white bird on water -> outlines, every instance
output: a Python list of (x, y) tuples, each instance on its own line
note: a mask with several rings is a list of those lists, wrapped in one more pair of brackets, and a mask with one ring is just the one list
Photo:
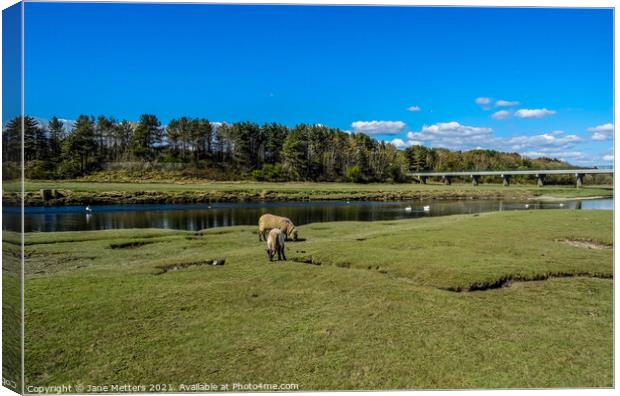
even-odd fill
[(85, 209), (86, 212), (92, 212), (92, 207), (91, 209), (89, 205), (87, 205)]
[(412, 211), (412, 207), (411, 206), (407, 206), (406, 208), (405, 206), (405, 211)]
[(529, 204), (525, 204), (525, 208), (529, 208)]
[(428, 205), (426, 206), (425, 207), (424, 205), (423, 210), (428, 212), (429, 210), (430, 212), (430, 206)]
[(564, 203), (560, 203), (559, 206), (562, 207), (564, 206)]

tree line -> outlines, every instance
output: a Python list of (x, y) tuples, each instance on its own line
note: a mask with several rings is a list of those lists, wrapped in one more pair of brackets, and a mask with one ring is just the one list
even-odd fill
[(294, 181), (408, 182), (407, 172), (460, 170), (535, 169), (563, 168), (570, 165), (555, 159), (547, 158), (530, 159), (515, 153), (507, 153), (491, 150), (451, 151), (446, 149), (415, 146), (400, 150), (390, 143), (374, 139), (362, 133), (351, 133), (321, 125), (301, 124), (291, 127), (276, 123), (260, 125), (252, 122), (214, 123), (204, 118), (180, 117), (163, 126), (157, 116), (144, 113), (137, 122), (118, 121), (111, 117), (81, 115), (69, 126), (55, 116), (44, 125), (31, 116), (17, 117), (7, 123), (3, 132), (3, 155), (4, 173), (9, 177), (16, 175), (21, 156), (22, 120), (25, 173), (28, 179), (56, 179), (75, 178), (106, 169), (116, 164), (115, 170), (146, 163), (154, 169), (167, 169), (166, 164), (173, 165), (178, 172), (199, 177), (226, 179), (249, 179), (275, 181)]

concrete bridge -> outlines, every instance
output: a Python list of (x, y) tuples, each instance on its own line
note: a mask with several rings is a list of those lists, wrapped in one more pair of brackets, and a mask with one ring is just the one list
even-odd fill
[(509, 186), (511, 177), (519, 175), (531, 175), (536, 176), (537, 180), (538, 186), (543, 187), (546, 175), (559, 175), (570, 174), (575, 176), (576, 180), (576, 187), (579, 188), (583, 186), (583, 179), (586, 174), (609, 174), (613, 175), (613, 169), (566, 169), (564, 170), (517, 170), (495, 171), (458, 171), (408, 173), (409, 176), (417, 177), (422, 184), (426, 184), (427, 177), (441, 177), (444, 184), (450, 185), (453, 177), (471, 177), (473, 186), (478, 186), (481, 176), (498, 176), (502, 177), (504, 186)]

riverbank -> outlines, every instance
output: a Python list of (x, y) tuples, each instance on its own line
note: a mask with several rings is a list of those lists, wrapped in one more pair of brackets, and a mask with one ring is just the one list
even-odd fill
[[(364, 184), (342, 183), (269, 183), (247, 182), (173, 183), (105, 183), (70, 181), (26, 181), (25, 186), (25, 206), (101, 205), (124, 204), (186, 204), (220, 202), (314, 200), (361, 200), (384, 201), (448, 199), (537, 199), (543, 197), (560, 198), (611, 197), (613, 193), (613, 186), (588, 186), (580, 189), (570, 186), (546, 186), (541, 188), (531, 185), (515, 185), (508, 187), (489, 184), (474, 187), (468, 184), (455, 184), (448, 186), (440, 184)], [(19, 191), (19, 183), (4, 183), (3, 202), (6, 206), (16, 206), (21, 204), (19, 196), (15, 191)]]
[[(315, 223), (299, 227), (302, 241), (286, 243), (287, 262), (268, 262), (254, 227), (229, 227), (195, 232), (150, 229), (26, 234), (26, 384), (49, 385), (71, 381), (84, 384), (148, 382), (170, 384), (177, 392), (181, 383), (295, 383), (301, 390), (574, 387), (610, 387), (613, 383), (613, 220), (611, 211), (541, 210), (464, 215), (399, 221)], [(205, 265), (213, 259), (226, 259), (224, 266)]]

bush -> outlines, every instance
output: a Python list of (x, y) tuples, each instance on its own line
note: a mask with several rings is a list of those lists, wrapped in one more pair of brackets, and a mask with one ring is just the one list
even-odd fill
[(346, 172), (347, 178), (350, 182), (359, 183), (363, 183), (367, 182), (359, 166), (355, 166), (348, 168)]
[(3, 180), (11, 180), (20, 179), (21, 177), (21, 173), (20, 164), (16, 162), (3, 162), (2, 167), (2, 176)]
[(174, 164), (183, 162), (176, 156), (171, 154), (168, 154), (159, 159), (159, 162), (166, 164)]
[(69, 178), (74, 178), (78, 177), (82, 175), (82, 171), (81, 171), (79, 162), (75, 160), (64, 160), (58, 165), (56, 173), (57, 177), (62, 179)]
[(251, 176), (254, 180), (261, 181), (282, 181), (285, 179), (284, 175), (284, 171), (283, 167), (279, 164), (274, 165), (272, 164), (266, 164), (260, 169), (256, 169), (251, 172)]
[(47, 161), (35, 160), (26, 162), (24, 172), (26, 178), (31, 179), (47, 179), (54, 178), (54, 164)]
[(398, 183), (404, 183), (408, 181), (408, 178), (406, 174), (402, 172), (402, 168), (397, 164), (394, 164), (390, 166), (389, 171), (390, 178), (393, 182)]

